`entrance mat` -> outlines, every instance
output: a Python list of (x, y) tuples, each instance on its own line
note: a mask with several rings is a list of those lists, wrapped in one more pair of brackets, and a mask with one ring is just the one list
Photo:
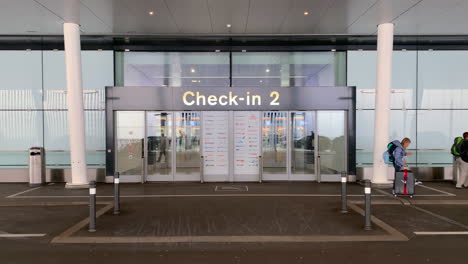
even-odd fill
[(218, 192), (233, 192), (231, 191), (238, 192), (247, 192), (248, 190), (248, 186), (244, 185), (218, 185), (216, 186), (215, 187), (215, 191)]
[(151, 201), (143, 200), (123, 203), (121, 207), (121, 215), (116, 216), (112, 215), (112, 204), (98, 211), (97, 228), (96, 233), (89, 233), (87, 229), (88, 219), (83, 220), (53, 239), (52, 243), (227, 243), (308, 242), (373, 241), (407, 241), (407, 237), (379, 219), (372, 217), (374, 228), (370, 231), (363, 230), (364, 218), (362, 209), (353, 204), (349, 204), (349, 213), (341, 215), (339, 208), (339, 200), (321, 199), (309, 199), (302, 197), (263, 197), (259, 198), (245, 197), (193, 197), (185, 199), (163, 198)]

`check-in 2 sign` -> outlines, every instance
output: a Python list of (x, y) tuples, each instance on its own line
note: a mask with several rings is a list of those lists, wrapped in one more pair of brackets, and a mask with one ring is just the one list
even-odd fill
[[(210, 106), (220, 105), (224, 106), (229, 105), (229, 106), (244, 105), (249, 106), (262, 105), (262, 96), (258, 94), (252, 94), (248, 91), (243, 95), (235, 94), (231, 91), (226, 94), (222, 95), (202, 95), (199, 91), (195, 92), (191, 91), (186, 91), (182, 96), (183, 103), (187, 106), (201, 106), (212, 105)], [(279, 106), (280, 93), (277, 91), (272, 91), (269, 96), (269, 105), (274, 106)]]

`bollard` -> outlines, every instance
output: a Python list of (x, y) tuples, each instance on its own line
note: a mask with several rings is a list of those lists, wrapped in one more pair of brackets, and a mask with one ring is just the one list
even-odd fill
[(96, 230), (96, 183), (95, 181), (91, 181), (89, 185), (89, 193), (90, 197), (89, 202), (90, 203), (89, 206), (90, 211), (89, 212), (89, 227), (88, 231), (91, 232), (95, 232)]
[(341, 209), (341, 213), (348, 213), (347, 206), (347, 174), (344, 170), (341, 174), (341, 198), (342, 204)]
[(114, 215), (119, 215), (120, 213), (120, 185), (119, 176), (119, 172), (115, 172), (114, 177)]
[(365, 196), (365, 225), (364, 229), (367, 230), (372, 230), (371, 217), (371, 181), (369, 180), (365, 180), (365, 192), (364, 190)]

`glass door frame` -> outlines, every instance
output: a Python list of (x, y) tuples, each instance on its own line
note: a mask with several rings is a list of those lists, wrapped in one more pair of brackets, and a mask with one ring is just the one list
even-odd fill
[[(136, 175), (120, 175), (120, 181), (130, 183), (144, 183), (145, 181), (146, 154), (145, 153), (146, 131), (146, 111), (136, 110), (124, 111), (126, 110), (119, 110), (113, 112), (115, 122), (114, 123), (114, 148), (116, 151), (114, 152), (115, 168), (117, 169), (119, 165), (118, 162), (119, 161), (118, 154), (119, 156), (118, 147), (118, 127), (119, 123), (118, 112), (132, 112), (136, 113), (140, 112), (144, 115), (143, 132), (144, 137), (143, 138), (143, 145), (142, 143), (143, 152), (137, 154), (140, 158), (142, 163), (142, 167), (140, 175), (134, 174)], [(143, 157), (140, 155), (143, 154)]]
[[(260, 182), (267, 181), (289, 181), (290, 169), (291, 163), (290, 142), (290, 134), (291, 130), (290, 117), (289, 111), (285, 110), (283, 111), (260, 111), (260, 116), (261, 120), (260, 125), (260, 130), (261, 136), (260, 141), (260, 151), (262, 158), (261, 157), (260, 175), (261, 177)], [(267, 174), (264, 169), (265, 159), (263, 143), (263, 121), (265, 113), (285, 113), (286, 115), (286, 155), (286, 164), (285, 173), (275, 174)]]
[[(288, 180), (291, 181), (319, 181), (318, 172), (317, 174), (318, 168), (317, 162), (318, 156), (318, 130), (317, 123), (318, 125), (317, 116), (318, 111), (312, 110), (311, 111), (305, 110), (292, 110), (288, 112), (289, 120), (288, 124), (289, 136), (289, 152), (288, 150), (289, 156), (288, 161), (290, 162), (288, 168)], [(292, 114), (295, 113), (308, 113), (306, 112), (313, 113), (314, 119), (313, 118), (314, 145), (314, 174), (293, 174), (292, 168), (293, 160), (294, 141), (293, 134)]]
[(320, 146), (318, 138), (320, 136), (318, 131), (318, 127), (319, 123), (318, 120), (318, 116), (319, 112), (339, 112), (343, 114), (343, 126), (344, 132), (343, 130), (344, 142), (343, 159), (344, 163), (343, 166), (346, 173), (349, 169), (348, 165), (349, 163), (349, 157), (348, 153), (349, 145), (348, 131), (349, 127), (348, 118), (349, 118), (349, 114), (347, 110), (315, 110), (316, 114), (316, 122), (317, 140), (316, 163), (316, 173), (317, 177), (316, 178), (319, 183), (323, 181), (326, 182), (339, 182), (341, 178), (341, 171), (336, 174), (323, 174), (321, 171), (320, 150)]
[[(144, 152), (145, 159), (144, 166), (144, 182), (174, 182), (176, 156), (174, 153), (176, 145), (174, 140), (175, 136), (175, 111), (145, 111), (145, 129)], [(149, 113), (166, 113), (171, 116), (172, 120), (171, 125), (171, 143), (170, 152), (171, 154), (169, 158), (171, 159), (171, 171), (170, 175), (162, 175), (158, 174), (154, 175), (149, 175), (148, 172), (149, 153), (148, 152), (148, 121), (147, 117)], [(155, 177), (166, 177), (166, 179), (159, 180)], [(168, 158), (167, 153), (165, 154), (165, 160)]]

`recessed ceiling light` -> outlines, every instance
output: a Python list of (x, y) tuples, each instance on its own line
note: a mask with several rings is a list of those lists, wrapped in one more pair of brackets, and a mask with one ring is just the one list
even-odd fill
[(148, 12), (148, 14), (152, 16), (153, 14), (154, 16), (155, 12), (151, 10), (151, 11)]
[(246, 50), (242, 50), (242, 52), (246, 52)]
[(332, 52), (336, 52), (336, 49), (331, 49)]
[(267, 68), (265, 71), (268, 73), (269, 71), (270, 73), (270, 69)]
[(227, 24), (226, 27), (231, 28), (231, 24)]
[(220, 50), (215, 50), (215, 52), (220, 52)]
[(258, 81), (261, 83), (263, 83), (263, 80)]
[(31, 49), (26, 49), (26, 51), (31, 51)]
[(191, 68), (191, 72), (194, 73), (195, 73), (195, 69), (193, 68)]
[(304, 13), (305, 16), (309, 15), (309, 13), (310, 12), (306, 11)]
[(98, 49), (98, 51), (102, 51), (102, 49)]
[(123, 51), (127, 52), (131, 50), (130, 49), (126, 49)]

